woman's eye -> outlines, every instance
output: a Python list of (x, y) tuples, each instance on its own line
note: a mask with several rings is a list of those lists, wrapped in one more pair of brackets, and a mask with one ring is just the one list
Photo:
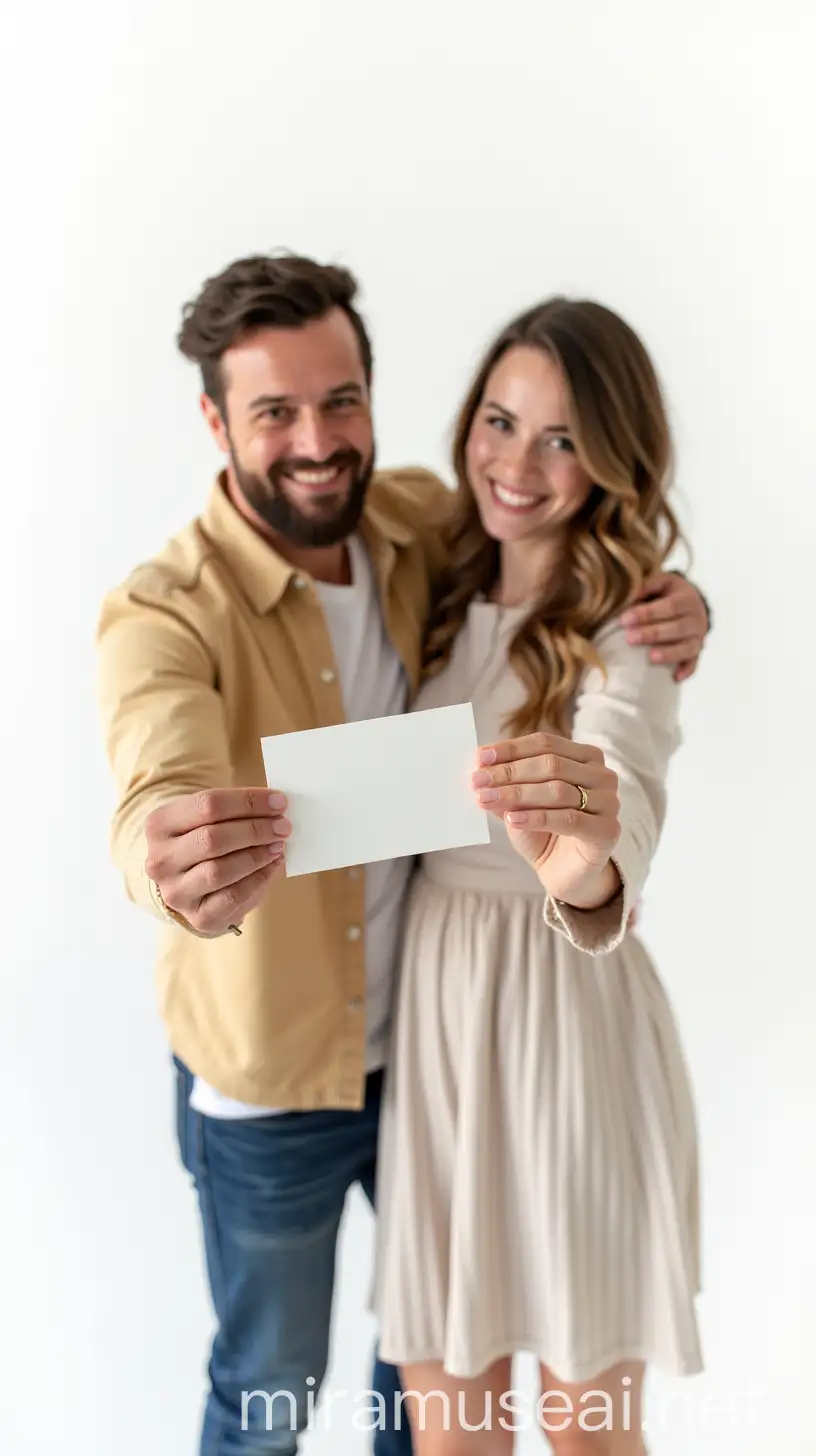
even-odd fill
[(501, 433), (509, 431), (511, 427), (509, 421), (502, 417), (488, 417), (487, 423)]
[(566, 435), (551, 437), (547, 442), (549, 447), (557, 450), (571, 453), (575, 453), (575, 448), (571, 439)]

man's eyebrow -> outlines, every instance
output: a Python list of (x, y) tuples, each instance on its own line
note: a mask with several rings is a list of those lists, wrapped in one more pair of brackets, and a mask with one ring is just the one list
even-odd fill
[(285, 395), (261, 395), (252, 400), (249, 407), (252, 410), (262, 407), (274, 406), (286, 403), (292, 397)]
[(352, 380), (334, 387), (327, 392), (329, 396), (352, 393), (358, 396), (362, 396), (362, 388), (358, 383)]
[[(261, 395), (252, 400), (249, 406), (250, 410), (255, 410), (261, 408), (279, 406), (291, 402), (294, 396), (283, 394), (278, 395)], [(354, 381), (348, 381), (329, 389), (324, 397), (329, 398), (352, 393), (358, 397), (362, 397), (362, 390), (360, 385)]]

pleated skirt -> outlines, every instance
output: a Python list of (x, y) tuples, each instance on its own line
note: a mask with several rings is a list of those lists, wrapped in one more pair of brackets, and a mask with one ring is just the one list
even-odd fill
[(377, 1232), (372, 1297), (383, 1359), (399, 1364), (434, 1359), (457, 1377), (476, 1376), (500, 1356), (530, 1351), (564, 1381), (586, 1381), (624, 1360), (643, 1360), (671, 1374), (696, 1374), (703, 1366), (695, 1305), (700, 1285), (697, 1135), (691, 1087), (671, 1008), (643, 944), (631, 933), (616, 951), (593, 958), (543, 923), (541, 894), (500, 894), (436, 881), (421, 872), (411, 890), (381, 1128)]

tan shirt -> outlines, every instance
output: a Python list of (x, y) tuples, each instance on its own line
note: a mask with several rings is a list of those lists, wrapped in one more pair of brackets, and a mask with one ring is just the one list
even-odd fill
[[(131, 899), (163, 920), (157, 971), (159, 1002), (173, 1050), (195, 1073), (227, 1096), (252, 1105), (296, 1108), (361, 1107), (364, 1092), (366, 1040), (365, 1000), (364, 877), (343, 871), (274, 881), (262, 905), (244, 921), (242, 936), (210, 939), (193, 934), (168, 918), (145, 871), (144, 822), (150, 811), (173, 798), (205, 788), (265, 784), (261, 739), (268, 735), (344, 722), (342, 697), (328, 629), (314, 581), (275, 553), (231, 506), (219, 477), (204, 513), (104, 600), (98, 631), (99, 692), (103, 731), (119, 798), (112, 825), (112, 851)], [(372, 483), (359, 533), (371, 557), (387, 630), (403, 663), (412, 692), (419, 686), (422, 641), (434, 575), (441, 564), (439, 528), (452, 499), (443, 482), (429, 472), (417, 469), (377, 473)]]

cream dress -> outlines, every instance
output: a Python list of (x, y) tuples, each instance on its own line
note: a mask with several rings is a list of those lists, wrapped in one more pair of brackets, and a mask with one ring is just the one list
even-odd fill
[[(601, 747), (619, 778), (622, 832), (615, 855), (625, 889), (612, 905), (596, 912), (574, 911), (547, 898), (531, 868), (514, 851), (501, 820), (491, 819), (491, 844), (425, 856), (409, 898), (393, 1039), (382, 1117), (373, 1308), (379, 1323), (381, 1358), (396, 1364), (436, 1359), (454, 1376), (473, 1377), (502, 1355), (530, 1351), (564, 1381), (586, 1381), (622, 1359), (642, 1359), (672, 1373), (696, 1373), (703, 1367), (694, 1306), (698, 1283), (698, 1178), (695, 1118), (688, 1077), (669, 1004), (648, 955), (626, 920), (642, 889), (663, 823), (667, 764), (678, 742), (678, 690), (669, 670), (651, 665), (644, 650), (630, 647), (618, 622), (596, 638), (607, 671), (587, 670), (575, 698), (572, 737)], [(445, 673), (424, 687), (416, 709), (472, 701), (481, 744), (507, 736), (501, 720), (522, 700), (523, 688), (507, 662), (507, 647), (520, 613), (474, 601)]]

